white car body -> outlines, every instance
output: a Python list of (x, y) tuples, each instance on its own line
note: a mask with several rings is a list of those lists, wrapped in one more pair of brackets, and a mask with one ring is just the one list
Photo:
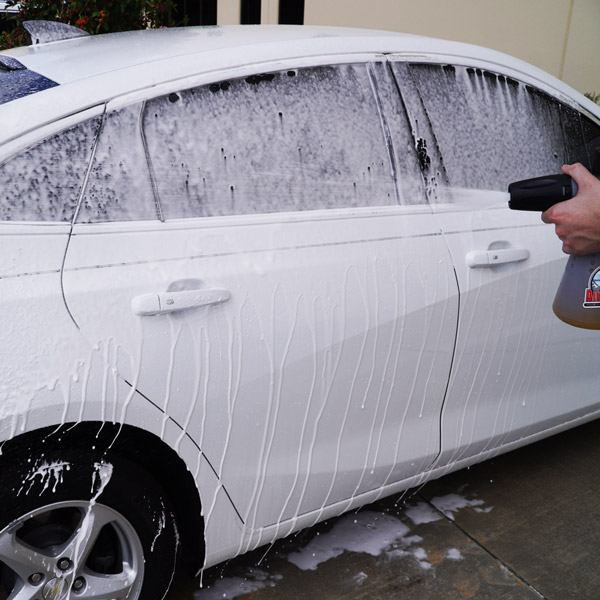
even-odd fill
[[(0, 222), (0, 305), (3, 358), (0, 364), (0, 442), (50, 427), (89, 421), (115, 423), (144, 430), (175, 451), (193, 477), (202, 508), (204, 529), (192, 533), (205, 544), (205, 567), (329, 517), (598, 417), (596, 333), (569, 327), (554, 317), (550, 306), (566, 260), (551, 228), (541, 224), (539, 214), (509, 211), (501, 190), (436, 185), (424, 180), (401, 185), (389, 205), (167, 219), (125, 219), (113, 222), (6, 220)], [(454, 65), (503, 76), (548, 95), (599, 125), (600, 109), (571, 88), (536, 68), (497, 52), (463, 44), (392, 33), (307, 27), (223, 27), (150, 31), (87, 37), (0, 52), (58, 85), (0, 105), (0, 167), (39, 142), (73, 126), (171, 94), (180, 103), (182, 90), (259, 75), (332, 65), (374, 65), (369, 72), (391, 140), (402, 137), (390, 116), (399, 107), (391, 71), (402, 81), (407, 65)], [(447, 102), (443, 94), (429, 106), (406, 103), (414, 138), (425, 139), (424, 117)], [(157, 315), (167, 301), (197, 303), (200, 289), (211, 306)], [(508, 140), (527, 166), (533, 138)], [(96, 143), (84, 166), (86, 182), (94, 175), (88, 164), (108, 151)], [(338, 146), (351, 145), (356, 124), (339, 128)], [(124, 191), (124, 197), (151, 197), (150, 182)], [(508, 262), (470, 267), (466, 259), (480, 261), (500, 252)], [(56, 160), (63, 165), (74, 158), (58, 146)], [(19, 196), (27, 195), (30, 174), (25, 174)], [(145, 152), (161, 146), (148, 135)], [(544, 175), (532, 161), (528, 176)], [(454, 161), (465, 160), (458, 145)]]

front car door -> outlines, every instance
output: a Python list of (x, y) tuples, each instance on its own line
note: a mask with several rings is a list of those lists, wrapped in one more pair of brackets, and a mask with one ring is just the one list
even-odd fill
[(540, 214), (509, 211), (506, 192), (509, 182), (559, 172), (563, 163), (581, 161), (589, 167), (592, 142), (600, 133), (597, 123), (540, 89), (482, 67), (428, 63), (391, 62), (401, 89), (413, 90), (407, 97), (414, 115), (421, 117), (415, 125), (426, 147), (440, 150), (431, 154), (431, 170), (437, 172), (440, 181), (430, 187), (432, 204), (447, 241), (457, 272), (461, 297), (456, 357), (442, 418), (442, 454), (438, 464), (454, 463), (523, 440), (573, 420), (594, 414), (600, 407), (597, 397), (589, 393), (599, 381), (595, 355), (596, 333), (567, 326), (554, 316), (551, 305), (566, 262), (552, 228), (541, 223)]

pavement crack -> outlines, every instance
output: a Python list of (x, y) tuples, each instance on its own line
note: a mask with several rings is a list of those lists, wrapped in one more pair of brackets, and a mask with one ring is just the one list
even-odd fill
[(446, 513), (433, 504), (429, 499), (417, 492), (415, 495), (422, 499), (427, 504), (476, 545), (492, 558), (499, 563), (500, 566), (512, 575), (525, 586), (538, 596), (542, 600), (549, 600), (549, 598), (543, 594), (530, 583), (521, 575), (506, 563), (496, 554), (488, 548), (453, 519), (449, 517)]

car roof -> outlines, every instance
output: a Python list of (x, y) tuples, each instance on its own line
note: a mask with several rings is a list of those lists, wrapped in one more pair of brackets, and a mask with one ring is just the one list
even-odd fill
[[(275, 57), (292, 56), (303, 56), (313, 54), (310, 49), (316, 41), (320, 51), (346, 52), (351, 51), (366, 52), (390, 47), (383, 41), (387, 38), (398, 39), (415, 36), (386, 32), (326, 27), (272, 26), (214, 26), (153, 29), (91, 36), (19, 48), (3, 53), (17, 58), (26, 66), (60, 83), (64, 83), (146, 64), (172, 60), (184, 60), (192, 55), (196, 56), (198, 72), (226, 66), (229, 54), (235, 56), (239, 63), (245, 49), (253, 48), (257, 62)], [(208, 63), (201, 58), (207, 55), (213, 55), (218, 50), (221, 61)]]
[[(305, 61), (319, 57), (345, 56), (349, 62), (353, 56), (368, 54), (401, 54), (416, 60), (436, 60), (471, 63), (482, 61), (488, 65), (518, 73), (564, 94), (571, 102), (586, 103), (586, 99), (560, 81), (522, 61), (495, 51), (467, 44), (392, 32), (329, 27), (261, 25), (169, 28), (98, 35), (32, 45), (1, 52), (0, 56), (15, 58), (28, 70), (58, 84), (0, 106), (3, 125), (0, 135), (0, 144), (35, 128), (126, 94), (198, 75), (210, 75), (251, 66), (257, 69), (273, 70), (291, 60)], [(594, 110), (588, 101), (587, 110)]]
[(185, 27), (134, 31), (91, 36), (18, 48), (1, 53), (18, 58), (26, 67), (62, 84), (147, 64), (163, 65), (165, 61), (182, 62), (193, 56), (197, 73), (242, 65), (247, 52), (251, 51), (252, 61), (258, 63), (276, 58), (298, 58), (329, 54), (410, 52), (479, 58), (508, 66), (532, 67), (515, 58), (478, 46), (401, 33), (373, 30), (314, 26), (247, 25), (241, 26)]

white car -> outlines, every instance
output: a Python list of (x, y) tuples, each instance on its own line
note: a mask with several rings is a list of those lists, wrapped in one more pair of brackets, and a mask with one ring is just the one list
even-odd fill
[(529, 65), (493, 51), (462, 44), (384, 32), (277, 26), (165, 29), (52, 41), (60, 27), (32, 35), (39, 44), (0, 53), (0, 450), (0, 597), (9, 599), (124, 598), (160, 599), (168, 589), (178, 555), (193, 569), (209, 566), (332, 516), (600, 416), (597, 333), (564, 325), (550, 309), (566, 260), (552, 227), (542, 225), (539, 214), (509, 211), (505, 191), (511, 181), (558, 172), (563, 162), (589, 163), (600, 136), (600, 109), (565, 84)]

